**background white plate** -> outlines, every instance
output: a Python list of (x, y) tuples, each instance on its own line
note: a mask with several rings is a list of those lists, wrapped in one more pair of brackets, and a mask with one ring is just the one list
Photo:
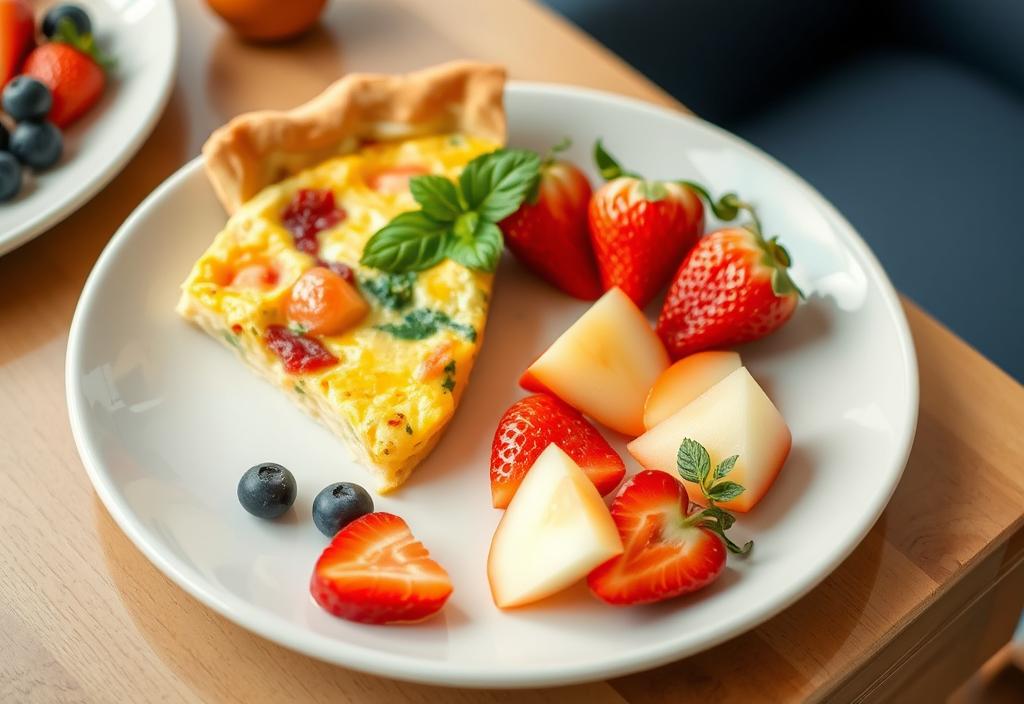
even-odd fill
[[(90, 13), (98, 42), (117, 62), (106, 91), (98, 104), (64, 133), (65, 147), (61, 161), (50, 169), (32, 176), (26, 171), (26, 181), (20, 194), (11, 201), (0, 203), (0, 256), (56, 224), (76, 210), (112, 179), (139, 148), (154, 127), (169, 97), (177, 63), (178, 41), (178, 22), (172, 0), (81, 0), (80, 4)], [(55, 3), (33, 3), (37, 9)]]
[[(144, 202), (114, 237), (88, 280), (72, 325), (67, 362), (68, 401), (74, 434), (92, 482), (116, 521), (153, 562), (192, 595), (247, 628), (310, 655), (361, 670), (409, 680), (471, 686), (537, 686), (604, 678), (661, 664), (711, 646), (760, 623), (801, 596), (837, 566), (878, 518), (901, 475), (915, 428), (918, 397), (915, 357), (904, 316), (888, 280), (866, 246), (834, 209), (796, 176), (733, 136), (690, 117), (614, 96), (564, 87), (516, 84), (507, 91), (512, 143), (541, 150), (570, 134), (575, 142), (569, 158), (588, 165), (590, 146), (599, 135), (628, 166), (652, 177), (697, 177), (717, 193), (734, 188), (758, 204), (768, 229), (783, 234), (809, 300), (782, 331), (741, 351), (792, 427), (794, 449), (777, 483), (760, 507), (737, 523), (735, 540), (757, 540), (749, 560), (731, 559), (723, 578), (698, 595), (646, 608), (615, 609), (600, 604), (580, 588), (531, 608), (502, 614), (491, 604), (485, 574), (486, 549), (500, 514), (489, 504), (488, 455), (495, 424), (503, 410), (523, 393), (515, 387), (519, 372), (587, 307), (550, 289), (507, 258), (500, 268), (485, 345), (461, 409), (434, 453), (396, 496), (377, 499), (377, 508), (401, 514), (454, 579), (455, 593), (440, 617), (413, 627), (366, 627), (332, 618), (314, 604), (306, 591), (312, 565), (326, 542), (310, 521), (310, 501), (323, 486), (338, 479), (369, 483), (363, 471), (345, 459), (341, 443), (241, 366), (229, 351), (178, 319), (173, 312), (179, 283), (225, 219), (196, 161), (183, 168)], [(234, 495), (238, 477), (251, 465), (268, 459), (291, 467), (300, 485), (295, 511), (280, 523), (261, 522), (241, 510)]]

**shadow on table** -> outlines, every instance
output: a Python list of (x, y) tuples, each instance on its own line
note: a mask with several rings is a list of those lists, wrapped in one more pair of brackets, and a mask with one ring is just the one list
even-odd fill
[[(185, 114), (181, 96), (176, 90), (151, 136), (121, 172), (87, 204), (45, 233), (0, 258), (0, 300), (17, 301), (17, 305), (0, 305), (0, 328), (11, 331), (32, 331), (32, 335), (6, 335), (5, 345), (0, 345), (0, 365), (15, 359), (61, 335), (66, 335), (79, 293), (99, 254), (112, 235), (139, 203), (187, 158)], [(49, 326), (39, 326), (39, 319), (53, 321)]]

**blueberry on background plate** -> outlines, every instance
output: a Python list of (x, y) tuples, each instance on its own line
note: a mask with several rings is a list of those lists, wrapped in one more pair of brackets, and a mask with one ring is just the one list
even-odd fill
[(82, 35), (91, 33), (92, 29), (91, 20), (88, 14), (82, 7), (72, 4), (61, 4), (52, 8), (45, 14), (42, 24), (42, 31), (46, 37), (52, 38), (56, 32), (61, 19), (67, 18), (74, 26), (78, 34)]
[(11, 153), (4, 151), (0, 151), (0, 202), (6, 201), (12, 198), (19, 192), (22, 182), (22, 170), (21, 165), (18, 161)]
[(290, 471), (277, 463), (262, 463), (247, 470), (240, 479), (237, 489), (237, 497), (242, 506), (251, 514), (260, 518), (271, 519), (281, 517), (293, 504), (297, 494), (296, 480)]
[(325, 487), (315, 498), (312, 507), (312, 514), (315, 525), (327, 537), (332, 538), (345, 526), (362, 516), (373, 512), (374, 507), (372, 498), (367, 491), (357, 484), (346, 482), (340, 482)]
[(55, 164), (60, 158), (63, 148), (63, 141), (61, 133), (57, 127), (49, 122), (23, 122), (18, 124), (11, 136), (9, 150), (23, 163), (37, 170), (45, 169)]
[(10, 117), (19, 122), (27, 120), (43, 120), (52, 108), (52, 96), (48, 87), (40, 81), (31, 77), (22, 75), (14, 78), (2, 89), (2, 108)]

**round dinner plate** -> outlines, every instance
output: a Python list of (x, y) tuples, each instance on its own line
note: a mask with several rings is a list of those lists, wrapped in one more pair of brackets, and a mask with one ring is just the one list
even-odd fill
[(169, 97), (176, 69), (179, 37), (173, 0), (82, 0), (80, 4), (91, 14), (98, 43), (116, 62), (103, 97), (88, 113), (64, 133), (64, 154), (57, 166), (26, 178), (21, 192), (10, 201), (0, 204), (0, 256), (58, 223), (86, 202), (115, 176), (140, 147), (155, 125)]
[[(734, 540), (755, 540), (749, 558), (731, 558), (721, 579), (698, 594), (648, 607), (611, 608), (590, 597), (583, 585), (531, 607), (502, 613), (491, 602), (485, 570), (489, 541), (501, 514), (490, 506), (488, 460), (495, 424), (505, 408), (524, 394), (516, 386), (519, 373), (588, 307), (551, 288), (506, 257), (498, 273), (485, 343), (461, 407), (438, 447), (399, 492), (375, 499), (378, 509), (401, 515), (452, 577), (455, 593), (440, 615), (414, 626), (365, 626), (334, 618), (316, 606), (307, 592), (312, 566), (327, 542), (310, 520), (311, 500), (324, 485), (343, 479), (373, 485), (367, 473), (349, 460), (341, 442), (249, 371), (228, 350), (174, 315), (179, 284), (226, 220), (197, 160), (187, 165), (147, 198), (113, 238), (88, 279), (72, 324), (67, 360), (67, 392), (72, 429), (89, 476), (115, 521), (156, 566), (203, 603), (266, 638), (323, 660), (389, 677), (448, 685), (508, 687), (552, 685), (601, 679), (651, 667), (692, 654), (752, 628), (786, 607), (822, 580), (851, 552), (879, 517), (902, 474), (916, 425), (918, 394), (915, 352), (894, 288), (865, 244), (838, 212), (797, 176), (745, 142), (698, 119), (614, 95), (560, 86), (517, 83), (506, 92), (512, 145), (543, 150), (568, 135), (574, 140), (567, 157), (591, 170), (590, 147), (598, 136), (627, 166), (652, 178), (697, 178), (717, 194), (734, 189), (757, 205), (767, 229), (782, 236), (794, 259), (794, 276), (808, 296), (789, 324), (767, 339), (740, 348), (744, 360), (793, 429), (793, 450), (773, 489), (753, 512), (738, 519)], [(269, 459), (292, 469), (300, 485), (295, 509), (279, 522), (260, 521), (240, 509), (234, 492), (244, 469)], [(624, 451), (624, 438), (612, 438), (633, 472), (637, 467)]]

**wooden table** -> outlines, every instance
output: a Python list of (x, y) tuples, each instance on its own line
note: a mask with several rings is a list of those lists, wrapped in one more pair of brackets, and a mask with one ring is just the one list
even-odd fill
[(194, 601), (157, 571), (115, 526), (89, 485), (72, 440), (66, 417), (63, 366), (69, 322), (85, 277), (106, 241), (143, 196), (194, 154), (211, 129), (242, 109), (292, 105), (312, 95), (342, 72), (356, 70), (400, 71), (463, 55), (505, 62), (514, 77), (588, 85), (678, 107), (667, 95), (567, 23), (525, 0), (335, 0), (321, 28), (292, 46), (256, 48), (237, 43), (196, 0), (178, 0), (183, 29), (179, 79), (167, 110), (151, 138), (118, 178), (82, 210), (45, 235), (0, 259), (0, 654), (0, 701), (175, 702), (179, 701), (454, 702), (677, 702), (686, 699), (742, 702), (811, 699), (936, 701), (1007, 640), (1024, 599), (1024, 389), (911, 303), (904, 302), (918, 351), (921, 379), (921, 420), (909, 467), (888, 509), (860, 547), (819, 587), (781, 615), (727, 644), (653, 672), (558, 691), (474, 692), (409, 685), (346, 671), (293, 653), (249, 633)]

